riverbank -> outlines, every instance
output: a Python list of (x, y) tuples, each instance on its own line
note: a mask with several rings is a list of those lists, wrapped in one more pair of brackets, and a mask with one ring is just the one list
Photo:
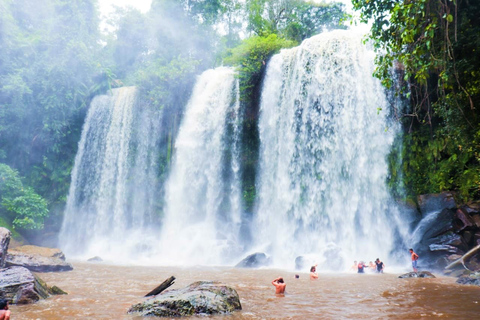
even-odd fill
[[(100, 263), (74, 263), (74, 271), (59, 273), (45, 273), (39, 274), (47, 283), (58, 286), (70, 294), (63, 296), (55, 296), (32, 305), (19, 306), (11, 306), (13, 319), (81, 319), (85, 318), (98, 319), (142, 319), (125, 313), (132, 304), (142, 301), (144, 295), (168, 277), (174, 274), (177, 279), (172, 288), (180, 288), (198, 280), (216, 280), (221, 281), (237, 290), (242, 304), (242, 311), (233, 313), (228, 319), (337, 319), (341, 318), (370, 319), (384, 318), (395, 319), (416, 319), (426, 317), (438, 317), (454, 319), (472, 319), (480, 315), (480, 288), (476, 286), (463, 286), (455, 283), (456, 278), (444, 277), (433, 279), (399, 279), (397, 274), (319, 274), (318, 281), (310, 281), (307, 273), (301, 273), (299, 279), (294, 278), (295, 273), (272, 269), (251, 270), (222, 267), (194, 267), (190, 268), (113, 266)], [(275, 296), (271, 280), (280, 275), (284, 277), (287, 284), (286, 296), (280, 297)], [(224, 316), (215, 316), (214, 319), (225, 319)]]

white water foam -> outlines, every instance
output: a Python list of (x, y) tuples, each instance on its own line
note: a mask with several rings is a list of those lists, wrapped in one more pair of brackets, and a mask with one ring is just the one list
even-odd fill
[(136, 87), (125, 87), (112, 90), (110, 94), (95, 97), (90, 106), (83, 129), (78, 151), (76, 156), (63, 224), (59, 239), (62, 247), (69, 257), (90, 257), (98, 255), (107, 260), (120, 261), (131, 258), (150, 247), (155, 236), (156, 207), (155, 203), (158, 192), (155, 168), (157, 162), (160, 116), (159, 112), (136, 104)]
[(389, 110), (384, 90), (379, 81), (372, 77), (374, 53), (362, 45), (362, 35), (349, 30), (338, 30), (324, 33), (306, 40), (298, 47), (282, 51), (269, 62), (262, 95), (259, 125), (261, 143), (256, 216), (253, 228), (255, 251), (265, 252), (272, 255), (274, 266), (292, 268), (296, 257), (303, 256), (308, 260), (319, 263), (321, 269), (343, 269), (357, 260), (371, 261), (378, 257), (385, 262), (395, 248), (395, 232), (404, 233), (407, 228), (401, 226), (399, 210), (394, 204), (387, 189), (388, 166), (386, 159), (390, 151), (395, 136), (401, 128), (389, 118), (388, 112), (379, 110)]
[(233, 69), (221, 67), (216, 69), (205, 71), (198, 79), (191, 98), (187, 106), (175, 145), (175, 155), (170, 175), (166, 187), (166, 214), (161, 234), (159, 262), (163, 264), (190, 265), (194, 264), (211, 265), (227, 263), (238, 256), (243, 249), (238, 241), (241, 215), (240, 166), (239, 144), (241, 125), (238, 86)]

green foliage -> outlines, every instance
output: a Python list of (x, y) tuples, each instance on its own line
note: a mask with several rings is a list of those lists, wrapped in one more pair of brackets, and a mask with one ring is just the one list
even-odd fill
[(322, 29), (342, 28), (341, 23), (346, 17), (344, 11), (344, 5), (340, 3), (318, 3), (313, 1), (295, 0), (278, 0), (274, 1), (260, 0), (246, 0), (246, 8), (248, 19), (248, 30), (259, 36), (266, 36), (270, 34), (276, 34), (281, 37), (299, 42), (313, 35), (322, 31)]
[(261, 79), (262, 72), (269, 58), (283, 48), (287, 48), (295, 46), (297, 43), (293, 41), (280, 38), (275, 34), (271, 34), (265, 37), (261, 36), (253, 36), (243, 41), (241, 45), (229, 51), (229, 55), (223, 60), (227, 64), (237, 66), (239, 67), (239, 76), (241, 89), (245, 94), (241, 96), (244, 99), (250, 99), (251, 97), (252, 91), (258, 84)]
[(16, 229), (38, 229), (43, 228), (43, 224), (44, 218), (48, 216), (47, 201), (37, 194), (30, 188), (24, 188), (20, 178), (18, 172), (10, 168), (8, 165), (0, 163), (0, 215), (9, 222)]
[[(480, 186), (478, 177), (480, 172), (479, 144), (480, 124), (478, 117), (478, 106), (480, 102), (480, 57), (477, 53), (480, 49), (480, 23), (476, 13), (480, 8), (479, 4), (466, 1), (435, 1), (431, 0), (405, 1), (381, 0), (382, 1), (353, 0), (354, 7), (361, 11), (363, 21), (374, 19), (369, 38), (378, 51), (375, 74), (388, 89), (394, 84), (396, 75), (400, 74), (404, 82), (400, 87), (398, 94), (402, 94), (409, 99), (412, 107), (405, 116), (404, 127), (408, 130), (404, 138), (403, 179), (410, 195), (448, 190), (457, 190), (460, 197), (465, 200), (480, 198)], [(396, 73), (390, 71), (395, 67)]]

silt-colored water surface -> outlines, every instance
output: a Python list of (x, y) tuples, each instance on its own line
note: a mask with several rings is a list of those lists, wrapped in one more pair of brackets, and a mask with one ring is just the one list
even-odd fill
[[(210, 318), (231, 320), (244, 319), (414, 319), (427, 318), (480, 319), (480, 287), (456, 285), (454, 278), (441, 277), (434, 279), (399, 279), (397, 274), (319, 274), (319, 279), (315, 281), (310, 280), (307, 273), (300, 273), (300, 278), (295, 280), (294, 273), (274, 269), (254, 270), (223, 267), (198, 267), (188, 268), (121, 266), (114, 266), (101, 263), (76, 263), (72, 272), (38, 274), (50, 285), (56, 285), (70, 294), (63, 296), (56, 296), (32, 305), (18, 306), (11, 306), (12, 319), (143, 319), (126, 313), (131, 305), (143, 300), (144, 295), (173, 274), (177, 279), (171, 289), (180, 288), (198, 280), (214, 280), (221, 281), (236, 289), (240, 297), (243, 309), (230, 315), (215, 316)], [(276, 296), (271, 281), (278, 276), (283, 276), (287, 284), (286, 296)]]

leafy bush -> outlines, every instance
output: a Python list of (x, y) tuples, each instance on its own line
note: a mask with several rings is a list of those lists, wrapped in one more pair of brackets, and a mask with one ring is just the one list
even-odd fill
[(34, 192), (33, 188), (24, 188), (17, 171), (4, 164), (0, 164), (0, 215), (16, 229), (39, 229), (43, 228), (43, 223), (44, 219), (49, 213), (46, 200)]

